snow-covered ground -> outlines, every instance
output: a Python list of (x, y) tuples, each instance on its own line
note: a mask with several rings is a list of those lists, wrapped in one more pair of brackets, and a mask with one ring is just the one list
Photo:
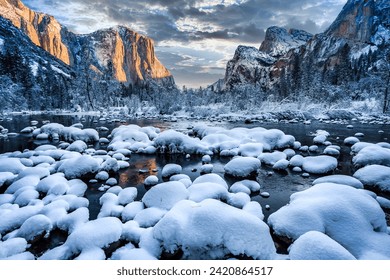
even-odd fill
[[(227, 128), (221, 126), (195, 125), (183, 130), (158, 128), (153, 126), (123, 125), (112, 130), (85, 128), (79, 122), (69, 127), (56, 123), (47, 123), (39, 127), (35, 121), (27, 131), (32, 138), (44, 140), (44, 144), (34, 149), (8, 152), (0, 155), (0, 259), (159, 259), (170, 258), (193, 259), (220, 259), (250, 257), (256, 259), (390, 259), (390, 235), (385, 213), (389, 207), (389, 178), (390, 146), (387, 142), (369, 143), (343, 138), (336, 145), (334, 136), (324, 130), (311, 133), (310, 147), (301, 144), (294, 136), (277, 129), (266, 129), (258, 126)], [(134, 154), (152, 155), (163, 154), (169, 158), (179, 154), (188, 159), (198, 156), (201, 167), (200, 177), (194, 178), (186, 175), (182, 166), (176, 162), (168, 162), (153, 175), (145, 177), (146, 193), (139, 198), (139, 189), (132, 187), (123, 188), (118, 181), (119, 171), (131, 168), (129, 161)], [(313, 186), (292, 195), (289, 204), (277, 210), (266, 220), (264, 214), (269, 208), (268, 204), (260, 203), (253, 198), (259, 195), (267, 199), (273, 192), (264, 191), (262, 183), (274, 172), (285, 172), (315, 178)], [(86, 193), (91, 182), (101, 185), (100, 208), (96, 218), (92, 218)], [(64, 242), (39, 252), (35, 250), (37, 244), (50, 238), (59, 231), (66, 236)], [(341, 175), (340, 153), (353, 153), (350, 164), (355, 169), (351, 176)], [(272, 231), (276, 239), (287, 241), (288, 250), (281, 251), (271, 236)], [(217, 175), (212, 162), (219, 157), (224, 164)], [(345, 124), (345, 129), (351, 131), (350, 137), (363, 137)], [(294, 182), (285, 181), (285, 189)]]

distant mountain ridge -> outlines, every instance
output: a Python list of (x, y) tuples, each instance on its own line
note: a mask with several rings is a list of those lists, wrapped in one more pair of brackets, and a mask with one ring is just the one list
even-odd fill
[[(376, 97), (381, 98), (380, 93), (387, 84), (389, 70), (390, 52), (390, 1), (384, 0), (349, 0), (336, 19), (325, 32), (313, 36), (304, 31), (294, 30), (289, 31), (283, 28), (272, 27), (267, 30), (265, 39), (259, 49), (242, 46), (238, 47), (232, 60), (228, 61), (224, 79), (214, 84), (214, 90), (230, 90), (249, 85), (259, 87), (263, 92), (280, 96), (282, 98), (289, 96), (293, 98), (303, 92), (314, 100), (321, 98), (331, 98), (330, 95), (339, 95), (349, 93), (353, 99)], [(300, 34), (296, 38), (294, 34)]]

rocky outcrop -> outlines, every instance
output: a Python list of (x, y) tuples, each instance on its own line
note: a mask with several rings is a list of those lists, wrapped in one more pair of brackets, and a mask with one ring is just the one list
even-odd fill
[(127, 28), (120, 26), (104, 30), (100, 30), (88, 35), (81, 35), (75, 34), (69, 31), (64, 27), (53, 17), (49, 15), (32, 11), (19, 0), (0, 0), (0, 15), (5, 18), (9, 19), (15, 26), (23, 31), (31, 40), (35, 44), (70, 66), (81, 71), (87, 69), (92, 69), (100, 79), (112, 79), (122, 83), (143, 86), (151, 84), (170, 88), (175, 86), (174, 80), (169, 70), (164, 67), (154, 54), (154, 44), (151, 39)]

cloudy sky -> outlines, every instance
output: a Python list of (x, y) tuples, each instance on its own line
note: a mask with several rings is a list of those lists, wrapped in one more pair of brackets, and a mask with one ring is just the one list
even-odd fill
[(125, 0), (21, 0), (30, 8), (53, 15), (64, 25), (76, 33), (89, 33), (101, 28), (107, 28), (118, 24), (127, 26), (136, 31), (151, 37), (155, 42), (157, 55), (163, 63), (174, 75), (176, 83), (180, 86), (196, 87), (208, 85), (223, 77), (227, 61), (233, 57), (237, 45), (245, 45), (259, 47), (263, 39), (267, 27), (275, 25), (290, 28), (303, 29), (314, 34), (323, 31), (336, 17), (347, 0), (213, 0), (145, 0), (141, 1)]

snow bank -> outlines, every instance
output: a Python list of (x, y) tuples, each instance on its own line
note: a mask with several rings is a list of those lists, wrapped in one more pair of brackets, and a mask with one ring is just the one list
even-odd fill
[(311, 188), (301, 192), (294, 193), (290, 198), (290, 203), (269, 216), (268, 223), (273, 230), (277, 235), (287, 237), (293, 240), (297, 240), (301, 236), (310, 231), (316, 231), (324, 233), (349, 251), (356, 259), (366, 259), (373, 251), (377, 258), (390, 259), (390, 237), (387, 233), (387, 227), (384, 213), (376, 200), (366, 193), (349, 186), (330, 183), (316, 185)]
[(224, 169), (225, 173), (234, 177), (243, 177), (241, 178), (249, 177), (253, 174), (257, 172), (261, 165), (261, 163), (259, 159), (250, 157), (237, 157), (228, 162), (224, 167)]
[(173, 253), (179, 249), (183, 250), (183, 259), (222, 259), (229, 254), (236, 255), (244, 255), (258, 259), (273, 259), (275, 256), (275, 248), (267, 225), (255, 216), (244, 211), (212, 199), (208, 199), (198, 203), (187, 201), (182, 201), (178, 203), (157, 223), (153, 229), (153, 236), (159, 240), (166, 251)]

